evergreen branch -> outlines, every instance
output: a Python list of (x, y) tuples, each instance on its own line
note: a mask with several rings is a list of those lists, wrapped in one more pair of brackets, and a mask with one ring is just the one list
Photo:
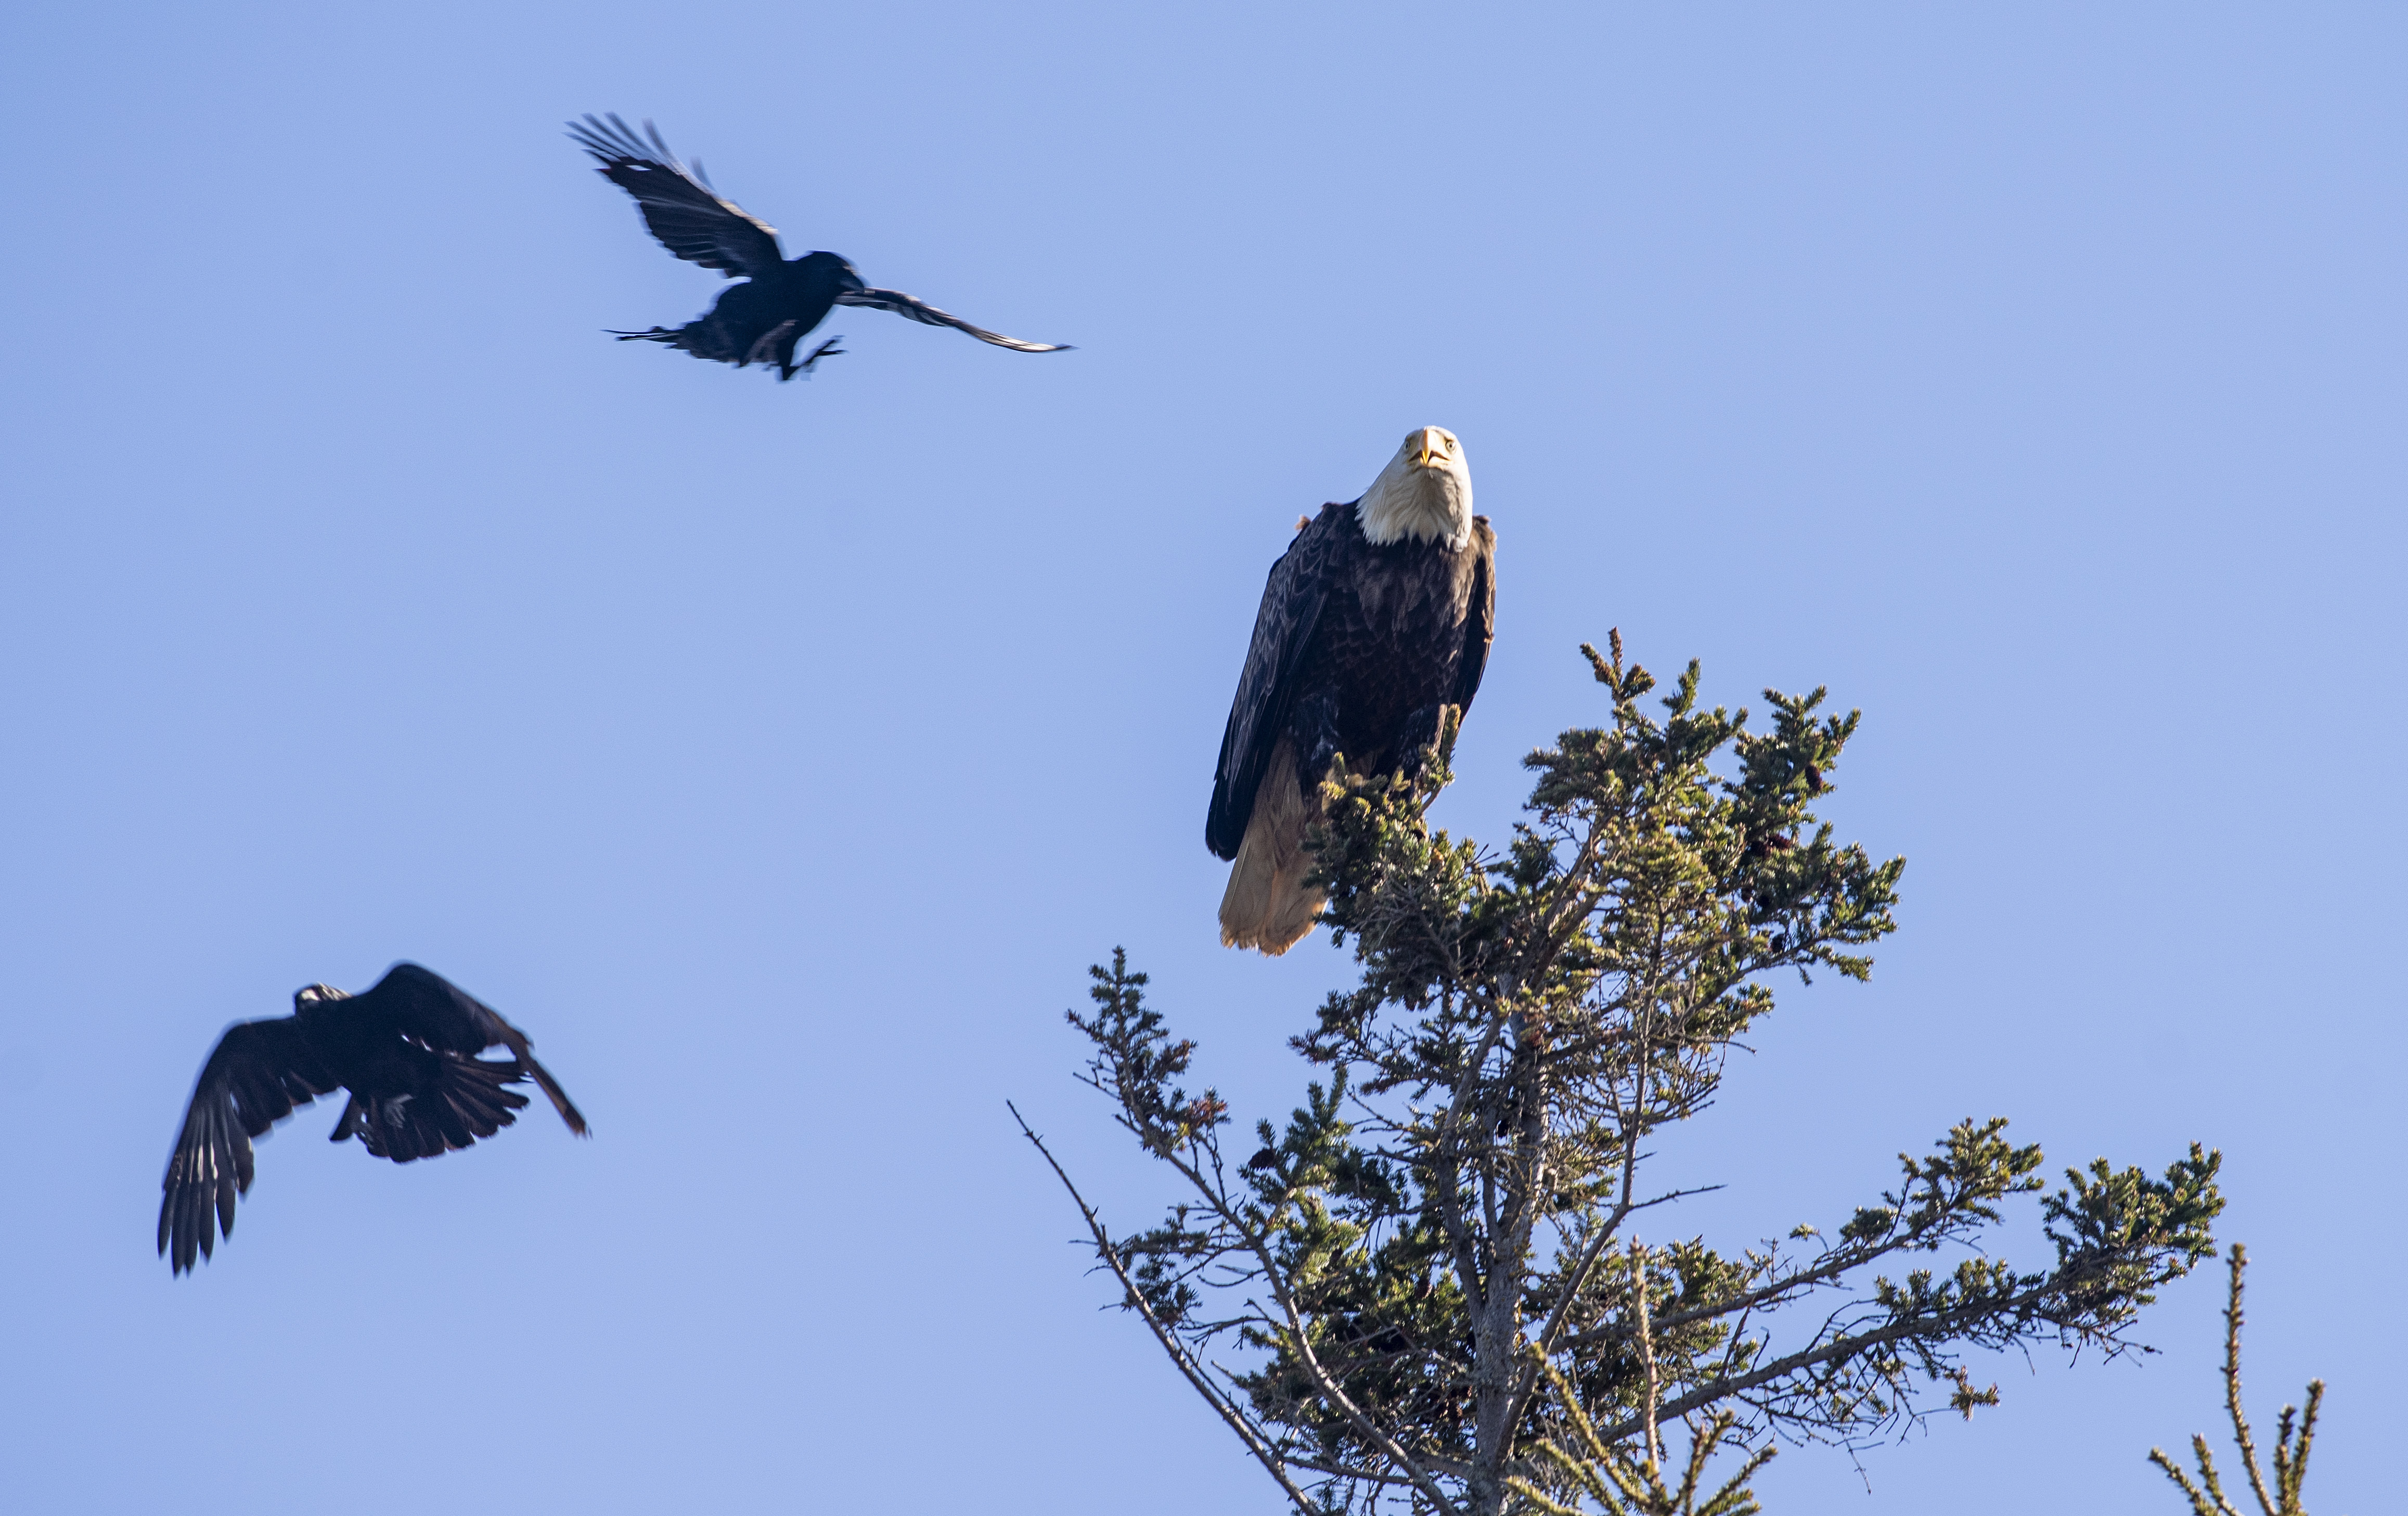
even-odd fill
[(1006, 1104), (1023, 1133), (1064, 1184), (1085, 1222), (1099, 1256), (1124, 1287), (1124, 1305), (1138, 1311), (1180, 1372), (1230, 1428), (1305, 1516), (1323, 1516), (1312, 1500), (1288, 1476), (1278, 1453), (1214, 1384), (1165, 1323), (1158, 1319), (1121, 1261), (1096, 1211), (1085, 1202), (1070, 1177), (1010, 1101)]
[[(1761, 1509), (1749, 1487), (1753, 1478), (1778, 1452), (1770, 1443), (1752, 1451), (1740, 1467), (1701, 1508), (1696, 1501), (1709, 1463), (1737, 1424), (1730, 1412), (1717, 1413), (1702, 1430), (1692, 1424), (1689, 1449), (1678, 1488), (1668, 1488), (1663, 1481), (1661, 1447), (1652, 1445), (1646, 1460), (1634, 1462), (1609, 1435), (1601, 1434), (1580, 1403), (1576, 1389), (1563, 1373), (1541, 1356), (1537, 1365), (1552, 1386), (1582, 1450), (1576, 1453), (1551, 1437), (1540, 1440), (1537, 1450), (1541, 1459), (1570, 1478), (1612, 1516), (1755, 1516)], [(1526, 1475), (1516, 1474), (1506, 1480), (1514, 1491), (1553, 1516), (1580, 1516), (1576, 1507), (1553, 1499)]]
[(2191, 1504), (2195, 1516), (2241, 1516), (2240, 1512), (2224, 1498), (2213, 1469), (2213, 1462), (2204, 1437), (2194, 1436), (2193, 1445), (2213, 1496), (2193, 1484), (2178, 1465), (2160, 1450), (2153, 1448), (2148, 1455), (2181, 1489)]
[[(2100, 1329), (2054, 1315), (2048, 1308), (2070, 1300), (2077, 1302), (2109, 1267), (2092, 1264), (2036, 1278), (2027, 1289), (2002, 1296), (1976, 1296), (1961, 1304), (1934, 1310), (1910, 1309), (1924, 1296), (1912, 1290), (1898, 1293), (1899, 1313), (1885, 1325), (1840, 1336), (1828, 1342), (1800, 1350), (1744, 1374), (1721, 1376), (1663, 1404), (1661, 1415), (1677, 1418), (1823, 1365), (1845, 1363), (1894, 1343), (1922, 1343), (1963, 1335), (1978, 1339), (2000, 1331), (1997, 1323), (2009, 1323), (2008, 1330), (2019, 1335), (2026, 1322), (2043, 1322), (2086, 1336), (2099, 1335)], [(1609, 1438), (1627, 1437), (1642, 1431), (1642, 1418), (1627, 1418), (1609, 1430)]]
[[(1635, 1115), (1621, 1108), (1618, 1089), (1612, 1093), (1621, 1126), (1618, 1204), (1609, 1217), (1596, 1224), (1596, 1235), (1561, 1282), (1558, 1300), (1538, 1339), (1537, 1365), (1543, 1365), (1559, 1345), (1560, 1333), (1594, 1266), (1629, 1216), (1641, 1206), (1636, 1202), (1636, 1173), (1640, 1158), (1635, 1147), (1639, 1135)], [(1538, 1388), (1539, 1376), (1531, 1367), (1525, 1367), (1508, 1419), (1517, 1423)], [(1646, 1333), (1644, 1273), (1636, 1276), (1641, 1334)], [(1648, 1064), (1648, 1026), (1643, 1020), (1639, 1032), (1641, 1067)], [(1651, 1341), (1644, 1344), (1651, 1384), (1651, 1403), (1656, 1391), (1656, 1367)], [(1618, 633), (1612, 638), (1614, 668), (1620, 667), (1621, 650)], [(1599, 664), (1594, 649), (1583, 646), (1594, 665)], [(1654, 1437), (1652, 1418), (1649, 1437)]]
[[(2000, 1219), (1992, 1201), (2039, 1185), (2032, 1174), (2042, 1159), (2036, 1145), (2015, 1150), (1998, 1138), (2005, 1119), (1996, 1117), (1986, 1123), (1963, 1122), (1944, 1138), (1942, 1151), (1924, 1160), (1899, 1154), (1908, 1183), (1882, 1195), (1884, 1205), (1860, 1208), (1842, 1232), (1842, 1243), (1828, 1249), (1809, 1266), (1784, 1273), (1751, 1288), (1682, 1310), (1665, 1312), (1656, 1324), (1672, 1329), (1780, 1304), (1818, 1288), (1836, 1284), (1846, 1275), (1899, 1251), (1932, 1251), (1947, 1241), (1962, 1239), (1975, 1225)], [(1586, 1329), (1563, 1340), (1566, 1349), (1598, 1346), (1631, 1337), (1634, 1324), (1621, 1321)], [(2099, 1186), (2077, 1176), (2073, 1180), (2088, 1195)], [(2057, 1204), (2070, 1215), (2074, 1206), (2062, 1199)]]
[[(1194, 1044), (1182, 1042), (1164, 1052), (1154, 1051), (1168, 1040), (1155, 1014), (1142, 1007), (1140, 991), (1144, 977), (1126, 972), (1125, 956), (1116, 950), (1112, 970), (1094, 969), (1096, 987), (1090, 993), (1103, 1009), (1092, 1020), (1070, 1019), (1100, 1047), (1093, 1084), (1119, 1099), (1121, 1119), (1153, 1154), (1184, 1179), (1233, 1241), (1211, 1245), (1215, 1252), (1239, 1250), (1254, 1256), (1258, 1278), (1268, 1287), (1284, 1321), (1274, 1335), (1306, 1372), (1323, 1401), (1338, 1410), (1354, 1431), (1410, 1478), (1438, 1511), (1453, 1510), (1455, 1504), (1429, 1472), (1362, 1411), (1318, 1360), (1279, 1258), (1257, 1220), (1243, 1214), (1231, 1199), (1225, 1181), (1211, 1180), (1182, 1150), (1208, 1143), (1214, 1124), (1225, 1119), (1217, 1108), (1197, 1116), (1197, 1106), (1166, 1082), (1184, 1068)], [(1167, 1347), (1176, 1338), (1154, 1317), (1141, 1292), (1134, 1295)], [(1135, 1290), (1115, 1252), (1111, 1264), (1128, 1288)], [(1332, 1089), (1326, 1105), (1333, 1113), (1342, 1090)], [(1182, 1348), (1179, 1362), (1191, 1366)]]
[[(1481, 1266), (1469, 1228), (1464, 1224), (1459, 1205), (1455, 1202), (1454, 1166), (1461, 1156), (1455, 1143), (1467, 1102), (1458, 1084), (1456, 1097), (1448, 1104), (1429, 1146), (1438, 1162), (1447, 1169), (1440, 1220), (1456, 1250), (1458, 1277), (1477, 1309), (1486, 1309), (1488, 1273)], [(1475, 1072), (1484, 1065), (1512, 1017), (1504, 1006), (1512, 998), (1511, 975), (1505, 990), (1491, 1005), (1481, 1041), (1463, 1067)]]
[(2249, 1423), (2243, 1410), (2241, 1393), (2240, 1354), (2243, 1322), (2243, 1287), (2246, 1260), (2245, 1248), (2236, 1243), (2232, 1250), (2229, 1267), (2230, 1280), (2225, 1315), (2227, 1325), (2226, 1355), (2223, 1371), (2227, 1406), (2245, 1474), (2261, 1509), (2271, 1516), (2278, 1509), (2266, 1490)]
[[(1457, 1507), (1427, 1471), (1356, 1405), (1321, 1364), (1309, 1340), (1309, 1330), (1268, 1246), (1257, 1237), (1241, 1232), (1262, 1263), (1266, 1280), (1286, 1321), (1285, 1346), (1291, 1347), (1325, 1401), (1337, 1409), (1356, 1432), (1401, 1469), (1438, 1511), (1454, 1511)], [(1174, 1156), (1170, 1162), (1202, 1189), (1201, 1180)]]
[[(2275, 1486), (2272, 1495), (2267, 1489), (2251, 1428), (2242, 1402), (2240, 1367), (2243, 1315), (2243, 1284), (2247, 1259), (2244, 1246), (2235, 1243), (2228, 1254), (2229, 1280), (2226, 1311), (2226, 1351), (2222, 1372), (2226, 1407), (2245, 1477), (2263, 1516), (2305, 1516), (2301, 1489), (2325, 1387), (2321, 1380), (2310, 1381), (2303, 1416), (2297, 1407), (2286, 1405), (2282, 1409), (2274, 1454)], [(2198, 1516), (2243, 1516), (2224, 1493), (2206, 1438), (2195, 1434), (2191, 1444), (2201, 1480), (2197, 1486), (2162, 1450), (2152, 1448), (2148, 1456), (2181, 1490)]]
[[(1560, 1334), (1593, 1269), (1607, 1248), (1612, 1244), (1620, 1225), (1637, 1208), (1625, 1199), (1612, 1215), (1594, 1227), (1594, 1234), (1562, 1278), (1558, 1292), (1559, 1297), (1535, 1341), (1541, 1356), (1539, 1363), (1560, 1348), (1572, 1346), (1582, 1339), (1578, 1337), (1565, 1338)], [(1537, 1375), (1533, 1366), (1530, 1381), (1535, 1385)]]

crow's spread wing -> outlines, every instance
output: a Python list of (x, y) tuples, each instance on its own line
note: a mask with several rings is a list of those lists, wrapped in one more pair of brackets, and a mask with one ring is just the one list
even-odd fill
[(1021, 352), (1041, 352), (1069, 350), (1069, 345), (1028, 342), (987, 330), (899, 291), (873, 288), (838, 293), (835, 302), (839, 305), (868, 307), (889, 311), (924, 324), (952, 327), (985, 342)]
[(400, 1034), (435, 1051), (474, 1055), (492, 1046), (510, 1045), (514, 1051), (527, 1043), (523, 1035), (495, 1012), (440, 976), (414, 963), (397, 962), (374, 987), (337, 1005), (343, 1013), (370, 1015), (388, 1021)]
[(1207, 845), (1217, 857), (1235, 859), (1244, 837), (1266, 768), (1294, 707), (1297, 679), (1316, 629), (1338, 553), (1354, 526), (1352, 506), (1329, 505), (1301, 530), (1270, 571), (1220, 751), (1207, 827)]
[(602, 165), (598, 172), (636, 198), (648, 229), (677, 257), (734, 276), (760, 276), (784, 262), (774, 229), (714, 193), (695, 164), (692, 169), (675, 157), (649, 121), (645, 128), (649, 144), (614, 114), (606, 121), (587, 115), (582, 123), (569, 123), (569, 135)]
[(218, 1233), (231, 1237), (237, 1197), (248, 1191), (254, 1174), (251, 1138), (339, 1083), (314, 1051), (296, 1017), (238, 1023), (226, 1031), (202, 1070), (165, 1178), (157, 1246), (177, 1274), (192, 1269), (196, 1255), (210, 1257)]
[(543, 1089), (573, 1133), (586, 1135), (587, 1123), (555, 1080), (533, 1056), (531, 1038), (497, 1013), (433, 971), (409, 962), (396, 963), (374, 987), (342, 1004), (361, 1013), (388, 1018), (398, 1033), (434, 1051), (471, 1058), (488, 1047), (508, 1046), (520, 1068)]

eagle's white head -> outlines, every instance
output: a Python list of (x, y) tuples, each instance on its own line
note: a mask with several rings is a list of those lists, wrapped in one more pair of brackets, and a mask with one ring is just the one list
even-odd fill
[(1358, 503), (1358, 521), (1369, 541), (1383, 545), (1407, 538), (1441, 541), (1450, 550), (1460, 551), (1470, 539), (1473, 507), (1468, 462), (1457, 437), (1444, 428), (1430, 426), (1412, 431)]

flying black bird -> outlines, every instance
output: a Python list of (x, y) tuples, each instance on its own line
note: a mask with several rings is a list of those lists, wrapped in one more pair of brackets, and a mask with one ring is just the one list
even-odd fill
[[(201, 1072), (165, 1179), (157, 1247), (179, 1275), (214, 1251), (213, 1222), (230, 1237), (237, 1196), (247, 1193), (253, 1178), (252, 1138), (322, 1094), (344, 1088), (351, 1097), (329, 1140), (358, 1137), (370, 1154), (401, 1164), (466, 1147), (513, 1123), (528, 1097), (505, 1086), (531, 1080), (544, 1091), (572, 1132), (586, 1136), (587, 1123), (548, 1071), (532, 1056), (530, 1038), (490, 1008), (423, 966), (395, 964), (374, 987), (355, 996), (321, 983), (296, 991), (294, 1016), (236, 1023), (226, 1030)], [(509, 1061), (484, 1061), (475, 1055), (494, 1045), (510, 1049)]]
[(1299, 521), (1297, 537), (1270, 571), (1220, 751), (1207, 827), (1208, 848), (1234, 863), (1220, 909), (1222, 943), (1280, 955), (1310, 931), (1325, 896), (1303, 882), (1312, 865), (1306, 836), (1320, 812), (1319, 787), (1338, 753), (1355, 775), (1390, 774), (1413, 765), (1439, 736), (1445, 708), (1467, 711), (1482, 680), (1493, 634), (1495, 536), (1486, 518), (1473, 515), (1468, 464), (1457, 437), (1441, 427), (1414, 430), (1356, 503), (1326, 505), (1318, 517)]
[(644, 124), (648, 144), (615, 115), (569, 123), (569, 135), (601, 164), (599, 173), (635, 197), (647, 228), (677, 257), (744, 280), (724, 291), (708, 314), (680, 328), (610, 333), (623, 340), (655, 340), (703, 359), (742, 365), (775, 363), (781, 381), (842, 350), (832, 337), (797, 364), (793, 356), (800, 340), (819, 326), (835, 305), (885, 309), (926, 324), (953, 327), (988, 343), (1025, 352), (1068, 351), (1068, 345), (1035, 344), (984, 329), (898, 291), (867, 287), (851, 263), (837, 253), (814, 250), (794, 260), (784, 259), (774, 229), (715, 193), (697, 161), (691, 168), (673, 154), (651, 122)]

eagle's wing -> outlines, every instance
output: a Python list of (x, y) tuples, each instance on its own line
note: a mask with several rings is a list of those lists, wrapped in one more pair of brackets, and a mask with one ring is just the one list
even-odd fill
[(649, 121), (646, 124), (649, 145), (613, 113), (606, 122), (588, 114), (582, 123), (569, 122), (569, 135), (602, 164), (599, 173), (635, 197), (647, 227), (675, 256), (730, 276), (760, 276), (784, 262), (774, 229), (717, 194), (702, 177), (698, 164), (692, 169), (675, 157)]
[(1496, 536), (1486, 517), (1473, 517), (1471, 546), (1477, 554), (1466, 621), (1466, 640), (1453, 699), (1460, 713), (1467, 712), (1482, 681), (1493, 639), (1495, 598), (1494, 562)]
[(1295, 704), (1295, 681), (1310, 647), (1326, 597), (1336, 553), (1349, 526), (1352, 507), (1330, 505), (1302, 529), (1270, 571), (1220, 751), (1207, 827), (1207, 845), (1217, 857), (1234, 860), (1243, 840), (1267, 765)]
[(491, 1046), (508, 1046), (519, 1066), (542, 1088), (571, 1130), (580, 1136), (588, 1133), (585, 1120), (553, 1078), (533, 1056), (531, 1039), (499, 1014), (440, 976), (414, 963), (397, 962), (375, 986), (346, 1003), (366, 1013), (389, 1018), (401, 1034), (438, 1052), (470, 1058)]
[(217, 1234), (232, 1234), (237, 1195), (247, 1193), (253, 1177), (252, 1139), (313, 1098), (341, 1086), (311, 1048), (296, 1017), (237, 1023), (226, 1031), (202, 1069), (163, 1183), (165, 1194), (158, 1225), (158, 1248), (177, 1274), (192, 1269), (195, 1256), (211, 1257)]
[(1024, 352), (1044, 352), (1069, 350), (1069, 345), (1034, 343), (989, 331), (901, 292), (888, 289), (867, 288), (838, 293), (836, 303), (843, 306), (863, 307), (889, 311), (924, 324), (952, 327), (991, 344)]

